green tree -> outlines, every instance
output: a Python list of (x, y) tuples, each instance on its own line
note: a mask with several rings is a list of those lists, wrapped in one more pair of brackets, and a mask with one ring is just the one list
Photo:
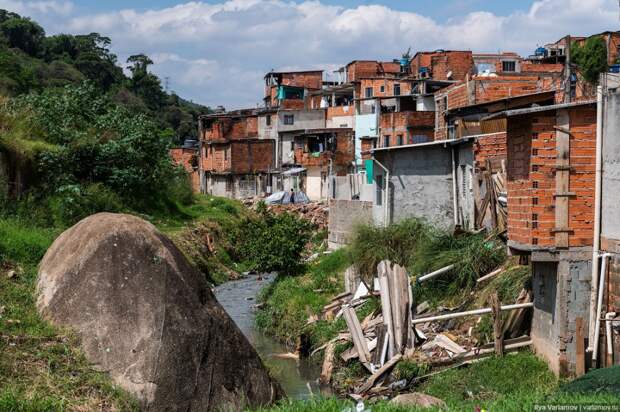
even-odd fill
[(598, 84), (599, 74), (606, 71), (608, 67), (607, 60), (607, 48), (604, 39), (599, 36), (592, 36), (586, 40), (583, 46), (576, 42), (571, 45), (571, 53), (572, 61), (578, 66), (579, 70), (586, 81), (593, 84)]
[(148, 71), (148, 66), (152, 65), (153, 61), (147, 56), (143, 54), (129, 56), (126, 62), (131, 64), (128, 67), (132, 74), (130, 81), (130, 90), (142, 98), (149, 109), (154, 110), (159, 110), (166, 104), (166, 95), (161, 86), (159, 78)]
[(19, 48), (31, 56), (36, 56), (42, 51), (45, 33), (41, 26), (27, 18), (23, 18), (13, 14), (4, 14), (7, 18), (0, 23), (0, 31), (8, 43), (9, 47)]

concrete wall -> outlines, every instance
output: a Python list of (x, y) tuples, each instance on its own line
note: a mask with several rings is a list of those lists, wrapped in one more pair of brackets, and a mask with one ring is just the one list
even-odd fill
[[(261, 139), (272, 139), (276, 140), (278, 136), (277, 130), (278, 126), (278, 117), (276, 113), (272, 113), (265, 115), (260, 115), (258, 118), (258, 137)], [(271, 116), (271, 125), (267, 127), (266, 121), (266, 117), (269, 115)]]
[(433, 96), (432, 95), (430, 96), (419, 96), (416, 100), (416, 110), (419, 111), (434, 111), (435, 109), (435, 101)]
[(534, 297), (534, 306), (531, 331), (531, 336), (535, 352), (547, 362), (550, 368), (556, 375), (565, 376), (572, 376), (575, 372), (576, 353), (575, 332), (575, 319), (580, 316), (584, 321), (584, 331), (588, 331), (591, 264), (587, 257), (592, 251), (567, 251), (556, 253), (535, 252), (532, 256), (532, 286)]
[[(311, 129), (325, 128), (325, 110), (280, 110), (277, 114), (277, 128), (278, 132)], [(292, 125), (288, 125), (284, 124), (284, 115), (294, 115), (294, 121)]]
[(322, 199), (322, 191), (323, 183), (321, 175), (321, 167), (308, 167), (306, 173), (306, 181), (305, 186), (306, 194), (311, 201), (317, 201)]
[(370, 202), (355, 200), (339, 200), (331, 199), (329, 203), (328, 240), (329, 248), (334, 249), (346, 245), (349, 241), (355, 227), (360, 224), (372, 224), (372, 203)]
[(475, 213), (474, 184), (474, 156), (472, 144), (462, 144), (457, 147), (457, 184), (459, 219), (459, 223), (465, 230), (475, 230)]
[[(454, 227), (453, 212), (452, 161), (451, 148), (440, 145), (430, 145), (375, 152), (375, 158), (389, 169), (391, 173), (389, 185), (390, 198), (388, 202), (391, 221), (396, 222), (411, 217), (423, 218), (440, 227), (449, 229)], [(374, 206), (377, 218), (382, 216), (383, 206)], [(378, 175), (383, 175), (382, 169), (378, 167), (374, 169), (376, 182)], [(381, 224), (383, 220), (378, 220), (376, 224)]]
[[(355, 118), (354, 114), (349, 116), (335, 116), (331, 118), (326, 120), (326, 128), (354, 128), (355, 122)], [(353, 111), (352, 107), (350, 110)]]
[(242, 175), (211, 175), (207, 177), (207, 193), (217, 196), (239, 199), (264, 195), (269, 183), (267, 175), (244, 174)]
[(604, 117), (604, 133), (602, 153), (603, 160), (602, 195), (601, 233), (605, 238), (620, 240), (620, 213), (618, 213), (618, 206), (620, 203), (620, 178), (620, 94), (609, 94)]

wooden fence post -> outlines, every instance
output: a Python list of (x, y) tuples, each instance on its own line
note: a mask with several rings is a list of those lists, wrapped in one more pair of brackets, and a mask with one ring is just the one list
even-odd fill
[(497, 293), (493, 293), (490, 297), (490, 303), (492, 310), (492, 314), (494, 322), (494, 333), (495, 351), (497, 356), (503, 356), (504, 349), (503, 338), (503, 328), (501, 314), (501, 304)]

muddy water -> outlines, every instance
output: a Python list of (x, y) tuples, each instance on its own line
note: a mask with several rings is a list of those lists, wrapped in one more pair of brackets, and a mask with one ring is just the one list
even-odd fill
[(321, 393), (317, 380), (320, 374), (320, 366), (309, 361), (276, 356), (288, 353), (292, 350), (271, 337), (266, 335), (255, 327), (255, 306), (260, 290), (274, 280), (275, 275), (265, 275), (261, 277), (251, 275), (246, 278), (239, 280), (231, 281), (219, 286), (215, 290), (215, 295), (221, 304), (255, 348), (274, 378), (278, 380), (288, 396), (292, 398), (303, 399)]

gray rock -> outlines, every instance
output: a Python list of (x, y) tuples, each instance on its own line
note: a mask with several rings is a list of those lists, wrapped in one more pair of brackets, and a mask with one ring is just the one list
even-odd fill
[(137, 217), (122, 214), (100, 213), (82, 220), (57, 238), (42, 260), (39, 271), (37, 307), (40, 313), (54, 324), (71, 327), (81, 335), (82, 347), (87, 357), (98, 369), (109, 372), (115, 382), (136, 396), (143, 409), (151, 411), (208, 411), (218, 409), (237, 409), (266, 405), (281, 396), (282, 390), (269, 376), (256, 352), (216, 300), (201, 274), (191, 266), (172, 242), (149, 223)]
[(446, 406), (445, 402), (442, 400), (426, 394), (415, 392), (411, 393), (401, 394), (391, 400), (390, 403), (403, 406), (431, 407), (438, 407), (442, 408)]

